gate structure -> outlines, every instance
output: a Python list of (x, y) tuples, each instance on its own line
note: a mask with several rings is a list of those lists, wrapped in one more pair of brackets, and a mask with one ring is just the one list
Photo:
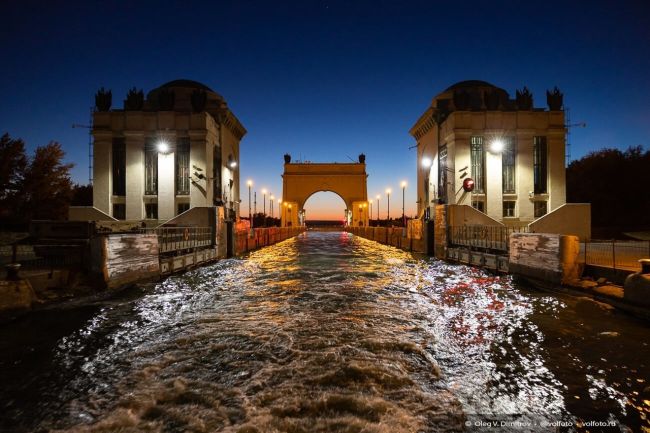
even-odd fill
[(284, 166), (283, 181), (283, 192), (281, 210), (282, 227), (304, 225), (305, 219), (304, 205), (308, 198), (315, 193), (323, 191), (335, 192), (343, 199), (346, 205), (345, 218), (346, 225), (359, 226), (368, 226), (368, 218), (367, 176), (365, 168), (365, 158), (360, 155), (360, 163), (296, 163), (286, 162)]

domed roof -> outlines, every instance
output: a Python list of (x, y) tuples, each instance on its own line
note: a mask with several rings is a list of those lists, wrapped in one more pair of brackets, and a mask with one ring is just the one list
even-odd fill
[(148, 92), (145, 105), (146, 109), (154, 111), (161, 110), (162, 106), (161, 97), (170, 98), (165, 94), (172, 93), (171, 100), (165, 100), (167, 107), (163, 110), (168, 110), (173, 107), (177, 111), (190, 111), (193, 109), (192, 104), (192, 96), (196, 91), (205, 92), (206, 96), (205, 106), (203, 108), (207, 111), (216, 115), (218, 107), (226, 103), (224, 98), (219, 94), (207, 86), (199, 82), (185, 79), (178, 79), (166, 83)]
[(487, 87), (498, 88), (492, 84), (485, 81), (479, 80), (464, 80), (466, 81), (461, 81), (454, 84), (448, 87), (445, 92), (453, 90), (462, 89), (467, 89), (481, 87)]
[(158, 88), (162, 88), (179, 87), (188, 88), (199, 89), (215, 93), (212, 89), (205, 85), (196, 81), (184, 79), (175, 80), (165, 83)]

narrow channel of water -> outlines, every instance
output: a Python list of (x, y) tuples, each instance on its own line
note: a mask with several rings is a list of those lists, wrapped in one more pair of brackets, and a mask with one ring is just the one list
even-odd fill
[(514, 284), (508, 276), (494, 276), (473, 268), (422, 258), (345, 233), (308, 233), (240, 259), (227, 260), (151, 285), (139, 287), (100, 305), (36, 314), (0, 329), (0, 431), (140, 432), (406, 432), (495, 431), (475, 424), (495, 420), (538, 423), (527, 431), (555, 431), (540, 422), (573, 424), (578, 431), (602, 431), (580, 426), (580, 422), (612, 422), (614, 431), (650, 429), (650, 354), (648, 325), (589, 300), (543, 294)]

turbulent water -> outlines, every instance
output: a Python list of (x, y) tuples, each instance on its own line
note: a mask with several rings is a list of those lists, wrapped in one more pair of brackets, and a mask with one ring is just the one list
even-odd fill
[(497, 431), (485, 423), (495, 422), (505, 431), (553, 431), (557, 428), (584, 431), (637, 431), (650, 428), (650, 389), (646, 381), (650, 375), (649, 327), (590, 300), (553, 296), (517, 286), (510, 278), (408, 254), (346, 233), (308, 233), (240, 259), (226, 260), (133, 291), (97, 305), (37, 314), (0, 329), (0, 431), (151, 432), (396, 432)]

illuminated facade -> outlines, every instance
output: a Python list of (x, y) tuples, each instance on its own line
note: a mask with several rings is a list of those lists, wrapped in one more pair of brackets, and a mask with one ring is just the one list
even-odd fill
[(429, 107), (409, 131), (417, 142), (418, 211), (420, 216), (429, 217), (433, 206), (437, 203), (469, 205), (508, 225), (522, 225), (553, 211), (566, 202), (565, 175), (565, 118), (562, 106), (562, 95), (557, 89), (547, 93), (548, 109), (534, 108), (532, 94), (525, 88), (512, 100), (505, 90), (482, 81), (464, 81), (453, 85), (435, 97)]
[(112, 95), (102, 89), (97, 94), (92, 133), (94, 137), (93, 184), (93, 204), (95, 208), (117, 219), (136, 220), (168, 220), (194, 206), (225, 206), (231, 219), (238, 217), (240, 195), (239, 172), (239, 143), (247, 131), (231, 111), (222, 97), (203, 84), (187, 80), (176, 80), (150, 91), (145, 98), (142, 91), (130, 90), (123, 109), (110, 109)]
[(369, 206), (367, 194), (367, 175), (364, 155), (359, 155), (359, 163), (290, 163), (290, 156), (286, 154), (283, 176), (283, 201), (281, 205), (281, 219), (282, 227), (304, 225), (305, 219), (304, 205), (310, 196), (321, 191), (330, 191), (339, 195), (346, 204), (344, 219), (345, 225), (362, 226), (368, 226)]

